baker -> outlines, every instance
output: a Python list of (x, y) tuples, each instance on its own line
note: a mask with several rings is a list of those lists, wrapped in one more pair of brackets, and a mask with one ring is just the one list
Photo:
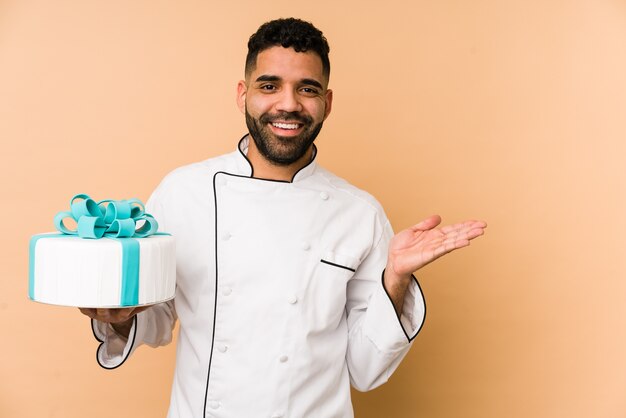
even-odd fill
[(248, 130), (234, 152), (174, 170), (162, 181), (149, 200), (148, 209), (177, 241), (177, 287), (175, 300), (149, 307), (121, 309), (80, 309), (91, 318), (95, 336), (102, 342), (97, 353), (99, 365), (110, 370), (119, 366), (141, 345), (158, 346), (170, 343), (176, 319), (180, 321), (176, 365), (168, 418), (210, 417), (250, 418), (255, 417), (353, 417), (349, 384), (363, 392), (385, 383), (404, 357), (424, 322), (425, 304), (414, 272), (442, 255), (468, 245), (470, 240), (483, 234), (486, 223), (474, 220), (439, 228), (440, 218), (435, 215), (396, 235), (377, 200), (316, 164), (315, 140), (332, 108), (333, 94), (329, 87), (329, 47), (322, 33), (308, 22), (290, 18), (265, 22), (249, 40), (244, 79), (237, 84), (237, 105), (244, 115)]

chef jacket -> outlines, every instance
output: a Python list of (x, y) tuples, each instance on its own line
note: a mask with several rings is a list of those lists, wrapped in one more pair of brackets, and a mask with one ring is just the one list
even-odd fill
[(319, 166), (314, 159), (296, 173), (291, 182), (253, 178), (253, 168), (246, 156), (249, 137), (245, 135), (235, 152), (177, 169), (165, 177), (148, 201), (148, 210), (159, 221), (161, 228), (176, 237), (177, 283), (175, 300), (153, 306), (137, 315), (128, 339), (119, 337), (108, 324), (92, 321), (94, 335), (101, 343), (96, 356), (102, 368), (118, 368), (139, 345), (157, 346), (170, 343), (176, 318), (180, 321), (175, 371), (168, 418), (210, 417), (222, 418), (289, 417), (340, 418), (353, 417), (349, 384), (363, 392), (385, 383), (409, 349), (424, 320), (425, 304), (417, 280), (413, 280), (405, 297), (402, 314), (398, 316), (382, 281), (392, 228), (377, 200)]

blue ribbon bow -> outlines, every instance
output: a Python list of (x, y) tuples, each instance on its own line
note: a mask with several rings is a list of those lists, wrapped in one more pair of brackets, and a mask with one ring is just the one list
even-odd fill
[[(104, 237), (119, 238), (144, 238), (156, 233), (158, 229), (158, 223), (153, 216), (145, 212), (145, 206), (139, 199), (117, 200), (103, 200), (98, 203), (85, 194), (77, 194), (70, 201), (70, 211), (60, 211), (54, 218), (55, 227), (64, 234), (77, 235), (82, 238), (97, 239)], [(75, 231), (70, 229), (63, 223), (66, 218), (72, 218), (77, 224)], [(137, 223), (143, 220), (143, 224), (137, 229)]]

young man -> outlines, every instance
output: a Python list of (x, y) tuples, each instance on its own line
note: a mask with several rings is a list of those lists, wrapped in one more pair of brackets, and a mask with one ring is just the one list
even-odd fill
[(109, 310), (81, 309), (92, 318), (95, 335), (103, 342), (98, 351), (98, 362), (105, 368), (117, 368), (141, 344), (155, 346), (170, 343), (175, 320), (181, 321), (169, 417), (353, 417), (349, 386), (365, 391), (386, 382), (408, 350), (423, 323), (425, 305), (413, 272), (444, 254), (469, 244), (469, 240), (482, 234), (486, 224), (476, 220), (437, 229), (440, 219), (435, 215), (394, 236), (389, 222), (377, 200), (317, 165), (315, 139), (332, 108), (332, 91), (328, 89), (330, 69), (328, 58), (329, 47), (321, 32), (309, 23), (294, 19), (280, 19), (262, 25), (249, 41), (244, 80), (238, 83), (237, 104), (245, 116), (249, 133), (240, 140), (236, 152), (177, 169), (163, 180), (148, 202), (150, 211), (177, 240), (177, 289), (175, 301), (144, 308)]

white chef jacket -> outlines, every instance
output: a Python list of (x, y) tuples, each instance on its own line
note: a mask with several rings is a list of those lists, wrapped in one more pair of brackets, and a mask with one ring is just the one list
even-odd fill
[(92, 322), (95, 337), (102, 342), (96, 357), (103, 368), (118, 368), (139, 345), (159, 346), (170, 342), (176, 318), (180, 321), (176, 365), (168, 418), (210, 417), (221, 418), (291, 417), (338, 418), (353, 417), (349, 384), (364, 392), (385, 383), (404, 357), (423, 323), (426, 307), (416, 279), (410, 286), (399, 318), (381, 280), (393, 231), (378, 201), (319, 166), (314, 160), (295, 174), (292, 183), (253, 178), (252, 167), (247, 158), (248, 136), (241, 140), (235, 152), (174, 170), (162, 181), (148, 202), (148, 211), (159, 221), (161, 229), (175, 236), (177, 251), (177, 286), (175, 300), (153, 306), (137, 315), (128, 341), (116, 335), (106, 323)]

